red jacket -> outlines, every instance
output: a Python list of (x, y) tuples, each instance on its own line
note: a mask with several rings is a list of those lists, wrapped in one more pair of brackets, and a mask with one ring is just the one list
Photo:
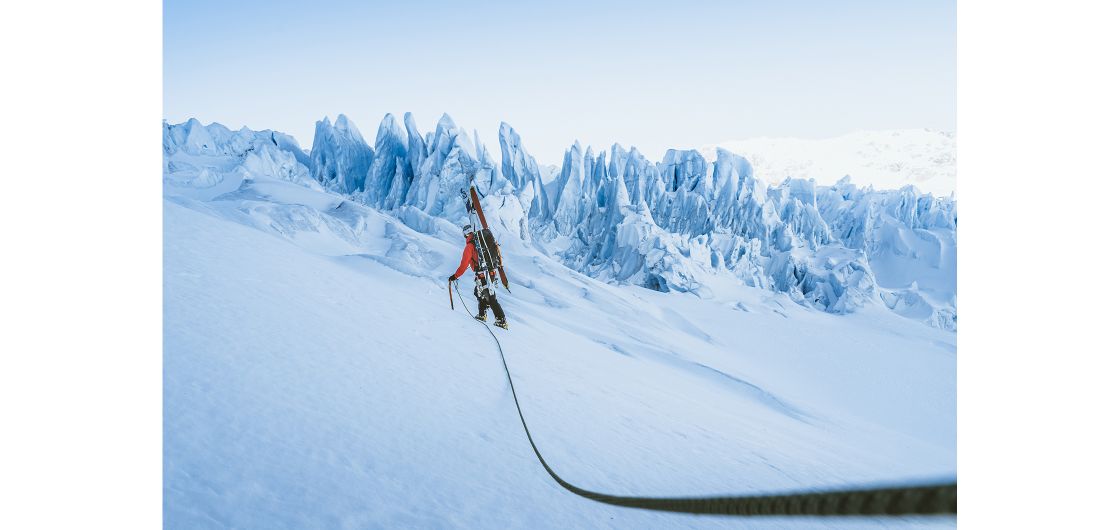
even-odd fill
[[(461, 276), (466, 270), (468, 266), (473, 270), (478, 271), (479, 267), (478, 261), (478, 257), (473, 240), (473, 234), (467, 236), (466, 244), (462, 254), (461, 262), (458, 268), (455, 272), (453, 276), (457, 278)], [(491, 270), (491, 276), (494, 276), (494, 272)]]

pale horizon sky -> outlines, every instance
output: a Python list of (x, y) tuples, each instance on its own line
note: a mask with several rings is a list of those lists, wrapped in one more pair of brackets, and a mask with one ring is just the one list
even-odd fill
[(542, 164), (557, 164), (574, 140), (603, 150), (616, 142), (636, 146), (649, 158), (659, 160), (667, 148), (689, 148), (755, 137), (827, 138), (859, 130), (916, 129), (955, 131), (955, 3), (950, 1), (894, 2), (859, 1), (717, 2), (566, 2), (548, 6), (499, 1), (480, 5), (437, 1), (398, 3), (343, 1), (312, 3), (248, 1), (228, 4), (208, 1), (164, 3), (164, 118), (175, 124), (194, 117), (205, 123), (218, 122), (231, 128), (272, 129), (293, 135), (304, 148), (310, 148), (316, 120), (346, 113), (372, 145), (383, 114), (412, 112), (422, 132), (430, 132), (445, 111), (464, 129), (476, 129), (496, 161), (501, 159), (496, 137), (500, 121), (508, 122), (518, 131), (528, 152)]

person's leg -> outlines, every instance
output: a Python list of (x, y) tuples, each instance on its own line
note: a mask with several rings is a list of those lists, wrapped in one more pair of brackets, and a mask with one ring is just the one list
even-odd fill
[(474, 294), (478, 302), (478, 310), (476, 318), (485, 321), (488, 307), (488, 297), (484, 295), (489, 293), (485, 288), (476, 284)]
[(499, 303), (497, 299), (496, 294), (489, 293), (488, 301), (490, 306), (492, 306), (496, 317), (496, 321), (500, 322), (505, 320), (505, 315), (504, 311)]
[(495, 290), (491, 290), (483, 286), (483, 294), (487, 295), (487, 304), (494, 309), (496, 320), (496, 322), (503, 322), (505, 319), (504, 311), (501, 307), (497, 299), (496, 292), (496, 287), (498, 279), (495, 272), (491, 271), (490, 275), (491, 285), (495, 286)]

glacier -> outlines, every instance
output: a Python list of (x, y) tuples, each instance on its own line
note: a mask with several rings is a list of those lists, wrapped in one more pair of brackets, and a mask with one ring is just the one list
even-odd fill
[(321, 188), (395, 215), (413, 229), (429, 233), (463, 224), (467, 217), (458, 193), (474, 182), (500, 237), (525, 241), (575, 271), (609, 283), (639, 285), (656, 291), (686, 293), (708, 299), (725, 280), (785, 295), (795, 303), (827, 313), (849, 314), (871, 304), (940, 329), (956, 330), (956, 198), (923, 193), (911, 184), (892, 191), (856, 186), (848, 176), (824, 187), (813, 178), (790, 178), (772, 185), (758, 176), (747, 157), (719, 147), (712, 152), (670, 149), (658, 163), (647, 159), (638, 149), (617, 144), (601, 151), (575, 143), (565, 151), (559, 172), (541, 169), (512, 126), (501, 122), (498, 133), (501, 162), (496, 162), (474, 132), (459, 127), (449, 115), (442, 115), (434, 131), (422, 135), (411, 114), (404, 114), (403, 125), (387, 113), (379, 125), (373, 147), (367, 144), (355, 124), (343, 115), (316, 123), (312, 150), (305, 154), (290, 136), (274, 132), (241, 130), (235, 133), (218, 124), (203, 126), (195, 120), (164, 127), (165, 183), (206, 195), (234, 192), (256, 173), (317, 189)]
[[(446, 275), (459, 263), (465, 214), (456, 192), (473, 178), (507, 260), (513, 292), (501, 294), (512, 328), (499, 334), (528, 424), (541, 451), (560, 475), (581, 487), (624, 495), (721, 495), (933, 481), (956, 475), (956, 317), (929, 322), (931, 313), (955, 302), (955, 204), (909, 189), (876, 192), (845, 181), (826, 187), (798, 178), (774, 187), (760, 182), (750, 163), (730, 152), (711, 162), (689, 150), (675, 150), (653, 164), (634, 148), (569, 148), (565, 168), (540, 165), (511, 126), (499, 127), (500, 160), (494, 160), (475, 134), (444, 115), (433, 132), (421, 133), (412, 117), (384, 116), (366, 168), (357, 163), (359, 149), (330, 150), (334, 165), (357, 172), (315, 178), (313, 157), (284, 134), (197, 123), (163, 124), (164, 526), (168, 528), (698, 528), (949, 528), (956, 518), (735, 518), (650, 512), (597, 504), (564, 492), (540, 466), (525, 439), (494, 344), (456, 299), (451, 312)], [(337, 187), (349, 181), (363, 184), (346, 193)]]

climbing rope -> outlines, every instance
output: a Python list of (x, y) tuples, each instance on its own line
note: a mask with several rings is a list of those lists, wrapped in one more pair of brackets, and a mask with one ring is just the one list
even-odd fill
[[(487, 324), (479, 322), (490, 334), (497, 346), (520, 420), (529, 443), (540, 463), (553, 480), (572, 493), (591, 500), (612, 505), (650, 510), (698, 514), (796, 516), (860, 516), (883, 515), (892, 516), (917, 515), (956, 514), (956, 482), (929, 485), (827, 490), (771, 494), (713, 497), (646, 497), (618, 496), (590, 491), (571, 484), (558, 475), (545, 460), (535, 443), (526, 422), (500, 341)], [(455, 290), (466, 312), (473, 318), (455, 281)]]

